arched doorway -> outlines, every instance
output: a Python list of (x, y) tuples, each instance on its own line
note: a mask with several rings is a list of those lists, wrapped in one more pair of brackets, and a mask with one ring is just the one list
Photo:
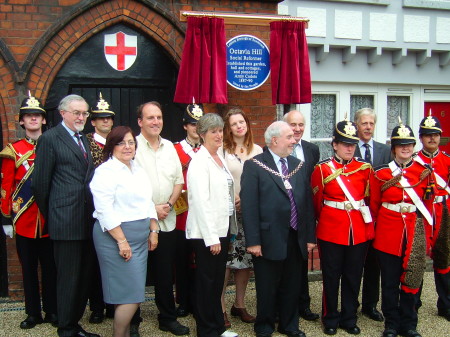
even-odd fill
[[(71, 93), (78, 94), (85, 98), (91, 107), (98, 99), (99, 91), (111, 105), (111, 109), (116, 112), (115, 125), (129, 125), (135, 132), (139, 132), (136, 115), (136, 107), (145, 102), (154, 100), (159, 102), (163, 105), (164, 123), (162, 136), (173, 141), (183, 138), (182, 117), (183, 106), (173, 103), (173, 99), (178, 71), (178, 67), (158, 44), (152, 39), (138, 31), (124, 24), (120, 23), (104, 30), (93, 36), (74, 52), (62, 67), (51, 86), (46, 103), (49, 127), (57, 125), (61, 119), (57, 107), (62, 97)], [(104, 51), (105, 34), (114, 34), (119, 32), (137, 37), (137, 54), (136, 59), (131, 67), (123, 71), (115, 70), (106, 59)], [(93, 129), (88, 122), (84, 131), (89, 132)]]

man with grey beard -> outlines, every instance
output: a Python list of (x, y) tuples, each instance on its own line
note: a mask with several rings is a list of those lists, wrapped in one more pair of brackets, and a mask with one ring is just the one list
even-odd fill
[(58, 108), (62, 117), (62, 122), (42, 135), (38, 140), (32, 185), (33, 190), (37, 204), (47, 223), (49, 234), (54, 246), (54, 253), (57, 270), (57, 297), (58, 331), (59, 337), (99, 337), (99, 335), (87, 332), (78, 324), (84, 312), (88, 294), (90, 276), (93, 264), (91, 238), (93, 222), (93, 204), (89, 184), (93, 176), (94, 166), (86, 138), (81, 132), (89, 115), (87, 102), (79, 95), (69, 95), (62, 99)]

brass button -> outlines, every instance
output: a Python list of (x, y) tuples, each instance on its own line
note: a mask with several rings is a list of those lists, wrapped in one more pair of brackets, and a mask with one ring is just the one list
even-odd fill
[(345, 206), (346, 210), (350, 210), (354, 208), (353, 207), (351, 203), (346, 203)]
[(402, 214), (403, 213), (408, 212), (409, 208), (408, 206), (402, 206), (401, 209)]

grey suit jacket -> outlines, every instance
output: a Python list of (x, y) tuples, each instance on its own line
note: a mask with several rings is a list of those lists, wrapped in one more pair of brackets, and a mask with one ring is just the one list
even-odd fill
[[(243, 223), (247, 247), (261, 244), (263, 257), (270, 260), (284, 260), (287, 255), (287, 244), (290, 227), (290, 203), (288, 194), (281, 178), (269, 172), (251, 160), (247, 160), (244, 164), (243, 172), (241, 178), (241, 192), (240, 192)], [(303, 167), (289, 179), (298, 211), (298, 242), (303, 258), (307, 259), (307, 243), (316, 243), (314, 212), (312, 202), (312, 194), (306, 167)], [(253, 157), (278, 173), (278, 169), (270, 152), (266, 151)], [(300, 161), (292, 156), (287, 156), (288, 166), (290, 172), (296, 168)]]
[(38, 207), (43, 214), (47, 222), (50, 236), (52, 240), (84, 240), (91, 237), (93, 218), (92, 220), (93, 204), (89, 184), (92, 178), (94, 170), (92, 158), (87, 141), (84, 134), (81, 138), (88, 155), (87, 161), (81, 150), (61, 123), (46, 132), (40, 137), (37, 144), (32, 187)]
[[(375, 141), (373, 141), (374, 145), (373, 154), (373, 161), (372, 165), (374, 168), (377, 167), (381, 165), (388, 164), (392, 159), (391, 154), (391, 150), (389, 146), (385, 144)], [(358, 157), (362, 158), (362, 157), (358, 144), (357, 144), (355, 152), (354, 157)]]

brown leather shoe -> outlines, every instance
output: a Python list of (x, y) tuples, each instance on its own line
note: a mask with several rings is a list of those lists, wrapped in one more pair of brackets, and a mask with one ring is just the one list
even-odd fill
[(240, 317), (241, 321), (247, 323), (254, 323), (256, 319), (255, 317), (249, 314), (246, 310), (246, 308), (237, 308), (233, 305), (230, 311), (230, 314), (234, 317)]
[(227, 330), (228, 329), (231, 327), (231, 324), (229, 320), (226, 312), (223, 313), (224, 317), (224, 326)]

